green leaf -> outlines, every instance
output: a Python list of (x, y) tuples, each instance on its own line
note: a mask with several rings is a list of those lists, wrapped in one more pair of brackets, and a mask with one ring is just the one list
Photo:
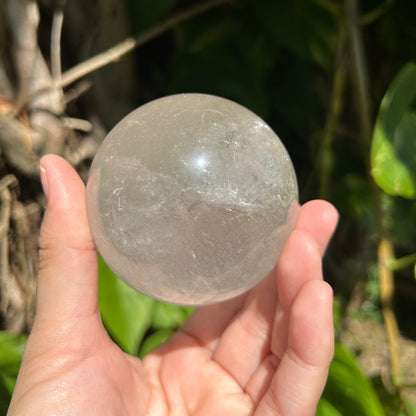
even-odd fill
[(322, 397), (318, 404), (315, 416), (342, 416), (342, 414), (330, 403), (325, 399), (323, 398)]
[(3, 377), (0, 377), (0, 414), (4, 416), (7, 412), (10, 402), (11, 398), (11, 394), (8, 387), (4, 384)]
[(371, 383), (362, 372), (355, 359), (342, 345), (336, 344), (335, 351), (335, 355), (329, 371), (328, 380), (322, 397), (326, 400), (343, 415), (366, 416), (383, 416), (384, 412), (379, 400)]
[(396, 390), (387, 388), (385, 381), (381, 375), (379, 374), (371, 378), (372, 383), (386, 415), (390, 416), (410, 416), (415, 414), (411, 412), (411, 408), (407, 408), (408, 404), (405, 397), (400, 390), (401, 389)]
[(151, 320), (152, 309), (155, 301), (138, 292), (129, 286), (116, 276), (100, 257), (99, 262), (99, 305), (103, 321), (108, 331), (114, 340), (119, 344), (122, 349), (131, 354), (137, 354), (139, 346), (145, 333), (149, 327)]
[(27, 339), (27, 335), (16, 335), (4, 331), (0, 331), (0, 414), (6, 414), (15, 385), (18, 372), (20, 367), (22, 356)]
[(337, 334), (341, 332), (342, 328), (343, 316), (343, 310), (342, 299), (338, 296), (334, 296), (333, 303), (333, 317), (335, 333)]
[(180, 327), (186, 320), (195, 308), (190, 307), (186, 307), (159, 302), (155, 303), (152, 320), (151, 326), (155, 329), (174, 329)]
[(416, 63), (407, 63), (395, 78), (389, 87), (381, 103), (373, 135), (371, 153), (371, 164), (373, 177), (377, 184), (386, 192), (392, 195), (412, 199), (416, 197), (416, 114), (413, 107), (416, 99)]
[(156, 332), (147, 337), (144, 341), (139, 354), (140, 358), (142, 358), (146, 355), (152, 350), (163, 343), (167, 341), (174, 331), (169, 329), (165, 329), (157, 331)]
[(4, 331), (0, 331), (0, 374), (7, 376), (17, 376), (21, 361), (23, 352), (27, 339), (27, 335), (17, 335), (9, 333)]
[(415, 406), (410, 399), (405, 399), (404, 402), (405, 407), (406, 411), (406, 416), (416, 416), (416, 408)]

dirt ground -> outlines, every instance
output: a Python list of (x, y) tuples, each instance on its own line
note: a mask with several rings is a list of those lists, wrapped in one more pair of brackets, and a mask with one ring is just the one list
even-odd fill
[[(389, 351), (387, 339), (383, 324), (371, 318), (358, 318), (354, 317), (346, 320), (346, 326), (341, 338), (342, 343), (353, 352), (357, 354), (358, 360), (364, 372), (371, 377), (376, 376), (381, 374), (383, 380), (388, 389), (389, 361)], [(401, 369), (403, 378), (406, 384), (416, 384), (416, 341), (401, 336), (399, 340), (399, 350)], [(404, 395), (410, 399), (416, 407), (416, 387), (404, 389)]]

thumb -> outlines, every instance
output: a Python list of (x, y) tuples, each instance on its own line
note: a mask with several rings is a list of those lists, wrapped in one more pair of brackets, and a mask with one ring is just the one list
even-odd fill
[(37, 311), (35, 322), (41, 320), (65, 322), (67, 324), (74, 320), (98, 313), (98, 299), (97, 256), (88, 222), (86, 210), (86, 196), (85, 187), (81, 179), (69, 163), (60, 157), (55, 155), (43, 156), (40, 162), (41, 178), (44, 191), (48, 201), (41, 229), (39, 244), (40, 248), (40, 270), (38, 280)]

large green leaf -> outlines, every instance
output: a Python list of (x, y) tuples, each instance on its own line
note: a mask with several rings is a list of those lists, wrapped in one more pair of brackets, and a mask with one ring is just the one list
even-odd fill
[(17, 335), (9, 333), (5, 331), (0, 331), (0, 373), (8, 375), (17, 375), (20, 365), (24, 348), (27, 340), (27, 336), (23, 335)]
[(127, 352), (131, 354), (137, 354), (139, 346), (145, 333), (150, 325), (153, 306), (155, 301), (141, 294), (129, 286), (116, 276), (100, 257), (99, 264), (99, 305), (103, 321), (110, 334), (117, 343)]
[(143, 343), (140, 350), (139, 357), (142, 358), (155, 348), (161, 344), (167, 341), (174, 331), (169, 329), (163, 329), (158, 331), (157, 331), (147, 337), (146, 338)]
[(355, 359), (342, 345), (337, 344), (335, 350), (335, 355), (329, 371), (328, 381), (322, 397), (326, 400), (343, 415), (366, 416), (383, 416), (384, 412), (374, 389), (371, 383), (362, 372)]
[(406, 399), (404, 400), (404, 404), (406, 411), (406, 416), (416, 416), (416, 408), (415, 406), (410, 399)]
[(195, 308), (157, 302), (154, 307), (151, 325), (153, 329), (175, 329), (181, 326), (186, 320)]
[(371, 154), (371, 164), (373, 177), (378, 185), (386, 192), (393, 195), (412, 199), (416, 197), (416, 113), (413, 106), (416, 99), (416, 63), (408, 63), (399, 73), (388, 88), (380, 107), (373, 135)]
[(315, 416), (342, 416), (342, 414), (330, 403), (325, 399), (323, 398), (322, 397), (318, 404)]
[(4, 331), (0, 331), (0, 414), (6, 414), (15, 384), (21, 361), (24, 348), (28, 337), (24, 335), (15, 335)]
[(0, 377), (0, 414), (4, 416), (7, 412), (10, 402), (11, 398), (11, 394), (3, 381), (3, 377)]
[(411, 402), (406, 399), (406, 395), (403, 395), (403, 391), (391, 389), (386, 387), (386, 382), (380, 374), (371, 379), (373, 385), (377, 393), (377, 395), (381, 403), (386, 416), (416, 416), (415, 412), (415, 408), (412, 406)]

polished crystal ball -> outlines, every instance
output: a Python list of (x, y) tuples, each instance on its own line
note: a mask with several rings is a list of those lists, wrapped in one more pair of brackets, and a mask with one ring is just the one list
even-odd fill
[(135, 110), (116, 125), (103, 142), (93, 161), (87, 187), (87, 202), (89, 222), (96, 245), (104, 260), (120, 278), (142, 293), (165, 302), (187, 305), (202, 305), (223, 301), (243, 293), (258, 284), (274, 267), (295, 221), (298, 195), (296, 177), (290, 158), (279, 138), (263, 120), (247, 109), (231, 101), (211, 95), (195, 94), (179, 94), (155, 100)]

